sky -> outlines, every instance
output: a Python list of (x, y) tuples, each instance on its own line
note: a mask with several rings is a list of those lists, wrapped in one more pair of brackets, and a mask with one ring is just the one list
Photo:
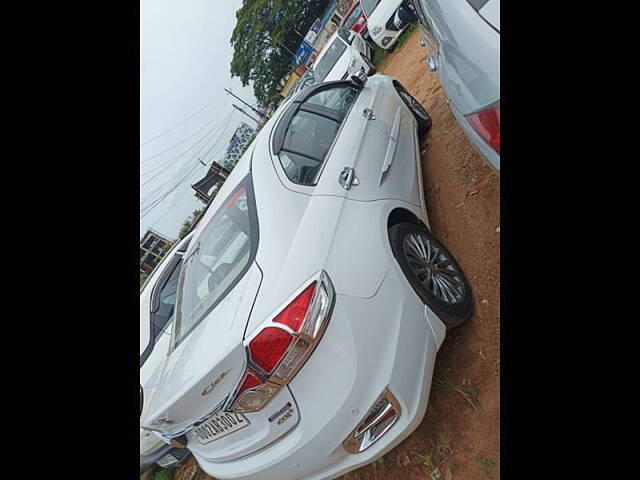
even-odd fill
[(248, 109), (222, 90), (227, 88), (252, 105), (256, 105), (251, 86), (244, 87), (237, 77), (232, 79), (229, 71), (233, 50), (229, 42), (236, 21), (235, 12), (242, 6), (242, 0), (140, 0), (140, 238), (149, 227), (173, 239), (177, 238), (180, 227), (193, 210), (205, 206), (194, 197), (191, 185), (203, 177), (209, 167), (199, 163), (199, 159), (208, 165), (213, 160), (220, 160), (235, 129), (243, 122), (255, 128), (255, 122), (233, 108), (232, 103)]

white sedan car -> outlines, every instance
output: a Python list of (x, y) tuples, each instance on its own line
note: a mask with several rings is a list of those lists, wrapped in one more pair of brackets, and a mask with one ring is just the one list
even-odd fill
[(367, 78), (362, 74), (353, 79), (321, 83), (304, 90), (282, 105), (267, 123), (231, 173), (195, 231), (184, 258), (169, 349), (144, 392), (140, 426), (192, 452), (203, 470), (217, 479), (275, 480), (335, 478), (378, 458), (402, 441), (420, 424), (426, 409), (436, 354), (448, 330), (468, 319), (472, 311), (471, 290), (456, 260), (429, 232), (420, 165), (420, 139), (430, 127), (429, 115), (394, 78), (380, 74)]
[(470, 141), (493, 168), (499, 173), (500, 167), (500, 0), (472, 0), (460, 1), (438, 0), (412, 0), (423, 38), (422, 44), (428, 48), (427, 69), (437, 72), (448, 103), (456, 119)]
[(409, 0), (360, 0), (367, 19), (367, 26), (370, 37), (380, 47), (387, 50), (391, 49), (395, 44), (399, 37), (409, 24), (416, 20), (412, 5)]
[[(143, 390), (150, 388), (153, 375), (167, 353), (169, 344), (171, 327), (177, 289), (177, 284), (182, 262), (182, 257), (192, 237), (191, 232), (170, 250), (154, 270), (140, 290), (140, 385)], [(175, 448), (153, 432), (140, 429), (140, 467), (141, 473), (157, 463), (166, 467), (176, 465), (185, 458), (184, 451)]]
[(372, 50), (365, 40), (359, 34), (340, 27), (327, 41), (326, 45), (319, 52), (312, 66), (313, 76), (316, 83), (349, 78), (361, 70), (367, 75), (375, 73), (375, 68), (371, 60)]

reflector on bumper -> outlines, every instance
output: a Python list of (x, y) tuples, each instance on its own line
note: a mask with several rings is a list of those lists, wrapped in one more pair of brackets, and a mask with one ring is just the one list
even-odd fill
[(395, 424), (401, 413), (400, 405), (397, 400), (389, 390), (385, 390), (358, 425), (352, 432), (343, 442), (343, 446), (347, 452), (355, 454), (362, 452), (378, 440)]

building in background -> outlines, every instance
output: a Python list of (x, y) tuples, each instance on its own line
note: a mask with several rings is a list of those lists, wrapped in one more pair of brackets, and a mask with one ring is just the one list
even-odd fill
[(233, 135), (226, 150), (223, 163), (224, 167), (228, 170), (231, 171), (239, 159), (244, 153), (251, 142), (256, 135), (257, 131), (253, 128), (243, 122), (236, 130)]
[(212, 162), (209, 169), (204, 177), (200, 180), (192, 185), (197, 199), (208, 205), (215, 197), (221, 186), (224, 182), (257, 133), (255, 129), (243, 122), (235, 131), (229, 142), (223, 157), (222, 165), (216, 161)]
[[(209, 169), (204, 177), (200, 180), (192, 185), (192, 187), (195, 191), (195, 195), (197, 199), (208, 205), (215, 196), (220, 187), (224, 182), (230, 173), (231, 172), (217, 162), (212, 162)], [(216, 187), (213, 192), (214, 187)]]
[(332, 0), (320, 17), (316, 19), (308, 31), (299, 45), (290, 63), (294, 70), (280, 81), (280, 95), (285, 98), (294, 90), (305, 71), (312, 65), (318, 53), (327, 42), (331, 35), (335, 33), (341, 24), (344, 16), (348, 11), (353, 0)]
[(348, 10), (352, 0), (333, 0), (327, 7), (321, 17), (315, 21), (310, 30), (314, 33), (307, 33), (307, 38), (313, 38), (313, 42), (308, 42), (316, 51), (320, 51), (332, 34), (336, 32), (342, 22), (344, 16)]
[(147, 272), (149, 275), (161, 260), (166, 252), (167, 248), (173, 241), (153, 229), (149, 229), (142, 238), (140, 242), (140, 272)]

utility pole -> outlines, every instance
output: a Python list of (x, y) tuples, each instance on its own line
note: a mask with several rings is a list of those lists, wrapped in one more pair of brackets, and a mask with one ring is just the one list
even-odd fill
[[(250, 108), (262, 118), (268, 118), (267, 116), (234, 94), (229, 90), (225, 88), (224, 90), (229, 94), (231, 95)], [(245, 113), (243, 110), (238, 107), (235, 108), (237, 108), (244, 113)]]
[(256, 119), (247, 113), (241, 108), (234, 104), (232, 104), (232, 106), (259, 124), (259, 120)]

